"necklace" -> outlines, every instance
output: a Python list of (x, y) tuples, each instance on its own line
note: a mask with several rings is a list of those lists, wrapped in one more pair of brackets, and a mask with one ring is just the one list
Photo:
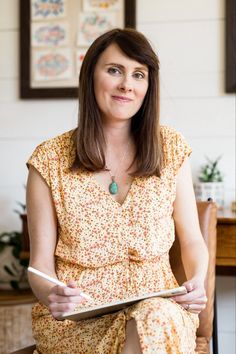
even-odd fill
[[(105, 166), (109, 173), (111, 178), (111, 183), (109, 185), (109, 193), (113, 195), (115, 195), (117, 194), (119, 189), (118, 186), (117, 181), (116, 183), (115, 178), (117, 174), (118, 168), (119, 167), (118, 165), (113, 175), (110, 170), (111, 169), (108, 169), (107, 165)], [(121, 164), (123, 161), (128, 151), (128, 149), (130, 142), (127, 145), (127, 146), (121, 159), (119, 164)]]

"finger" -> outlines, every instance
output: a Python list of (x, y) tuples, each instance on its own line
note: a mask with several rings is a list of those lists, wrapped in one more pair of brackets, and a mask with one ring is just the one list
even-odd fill
[(206, 296), (199, 298), (194, 301), (195, 302), (199, 304), (206, 304), (208, 300)]
[(195, 291), (188, 292), (187, 294), (174, 296), (172, 297), (171, 298), (177, 302), (181, 303), (182, 302), (190, 302), (194, 299), (198, 297), (199, 297), (200, 294), (199, 294), (197, 290), (193, 290)]
[(49, 306), (50, 312), (53, 314), (58, 313), (56, 314), (60, 313), (61, 315), (66, 312), (73, 312), (77, 304), (73, 303), (50, 303)]
[(79, 296), (80, 292), (81, 291), (77, 288), (65, 286), (66, 287), (58, 286), (57, 285), (56, 293), (57, 295), (66, 296)]
[(194, 303), (190, 304), (182, 304), (181, 306), (186, 310), (190, 312), (194, 312), (199, 313), (206, 307), (206, 304), (202, 303), (204, 304), (199, 304)]
[(65, 319), (63, 317), (62, 319), (62, 314), (59, 312), (54, 312), (56, 313), (52, 313), (52, 315), (56, 320), (61, 321)]
[(187, 303), (188, 304), (201, 304), (199, 305), (204, 304), (208, 303), (207, 302), (207, 299), (204, 295), (204, 297), (194, 297), (183, 299), (182, 298), (179, 302), (179, 299), (174, 299), (174, 301), (182, 305), (183, 304)]
[(186, 287), (184, 288), (186, 288), (188, 292), (190, 292), (194, 290), (194, 285), (190, 282), (186, 282), (182, 285)]
[(188, 312), (192, 313), (193, 314), (200, 314), (202, 310), (189, 310)]
[(68, 296), (52, 295), (53, 296), (49, 296), (49, 301), (52, 303), (78, 303), (82, 303), (86, 301), (87, 300), (83, 297), (79, 295), (80, 296), (74, 295), (76, 296)]
[(68, 284), (67, 282), (67, 286), (73, 288), (77, 288), (77, 284), (76, 281), (72, 280), (69, 280)]
[(196, 289), (184, 295), (180, 295), (171, 297), (174, 301), (181, 303), (182, 302), (195, 302), (197, 299), (206, 298), (205, 290), (200, 289)]

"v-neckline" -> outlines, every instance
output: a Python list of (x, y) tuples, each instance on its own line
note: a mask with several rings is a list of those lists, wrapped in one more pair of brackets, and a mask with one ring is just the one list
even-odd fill
[(94, 178), (94, 176), (93, 172), (89, 172), (89, 177), (91, 182), (100, 189), (100, 191), (116, 205), (120, 208), (124, 208), (127, 203), (131, 193), (132, 193), (133, 188), (135, 183), (136, 183), (136, 177), (133, 177), (133, 179), (129, 189), (122, 203), (119, 202), (113, 198), (109, 191), (104, 189), (102, 185)]

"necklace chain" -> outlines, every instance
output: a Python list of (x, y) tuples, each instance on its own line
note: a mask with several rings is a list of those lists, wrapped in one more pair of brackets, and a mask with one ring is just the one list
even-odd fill
[(114, 195), (118, 193), (118, 185), (116, 181), (115, 182), (115, 178), (116, 176), (118, 171), (119, 165), (121, 165), (125, 158), (128, 152), (128, 148), (130, 144), (130, 141), (129, 141), (125, 150), (119, 163), (118, 164), (116, 169), (114, 173), (112, 174), (110, 169), (108, 169), (107, 165), (105, 166), (109, 173), (112, 181), (109, 185), (109, 192)]

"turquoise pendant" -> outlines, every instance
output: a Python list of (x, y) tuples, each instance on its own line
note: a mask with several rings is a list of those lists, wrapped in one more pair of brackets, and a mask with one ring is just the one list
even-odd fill
[(118, 187), (117, 183), (113, 180), (111, 184), (110, 182), (109, 189), (110, 194), (115, 195), (118, 193)]

